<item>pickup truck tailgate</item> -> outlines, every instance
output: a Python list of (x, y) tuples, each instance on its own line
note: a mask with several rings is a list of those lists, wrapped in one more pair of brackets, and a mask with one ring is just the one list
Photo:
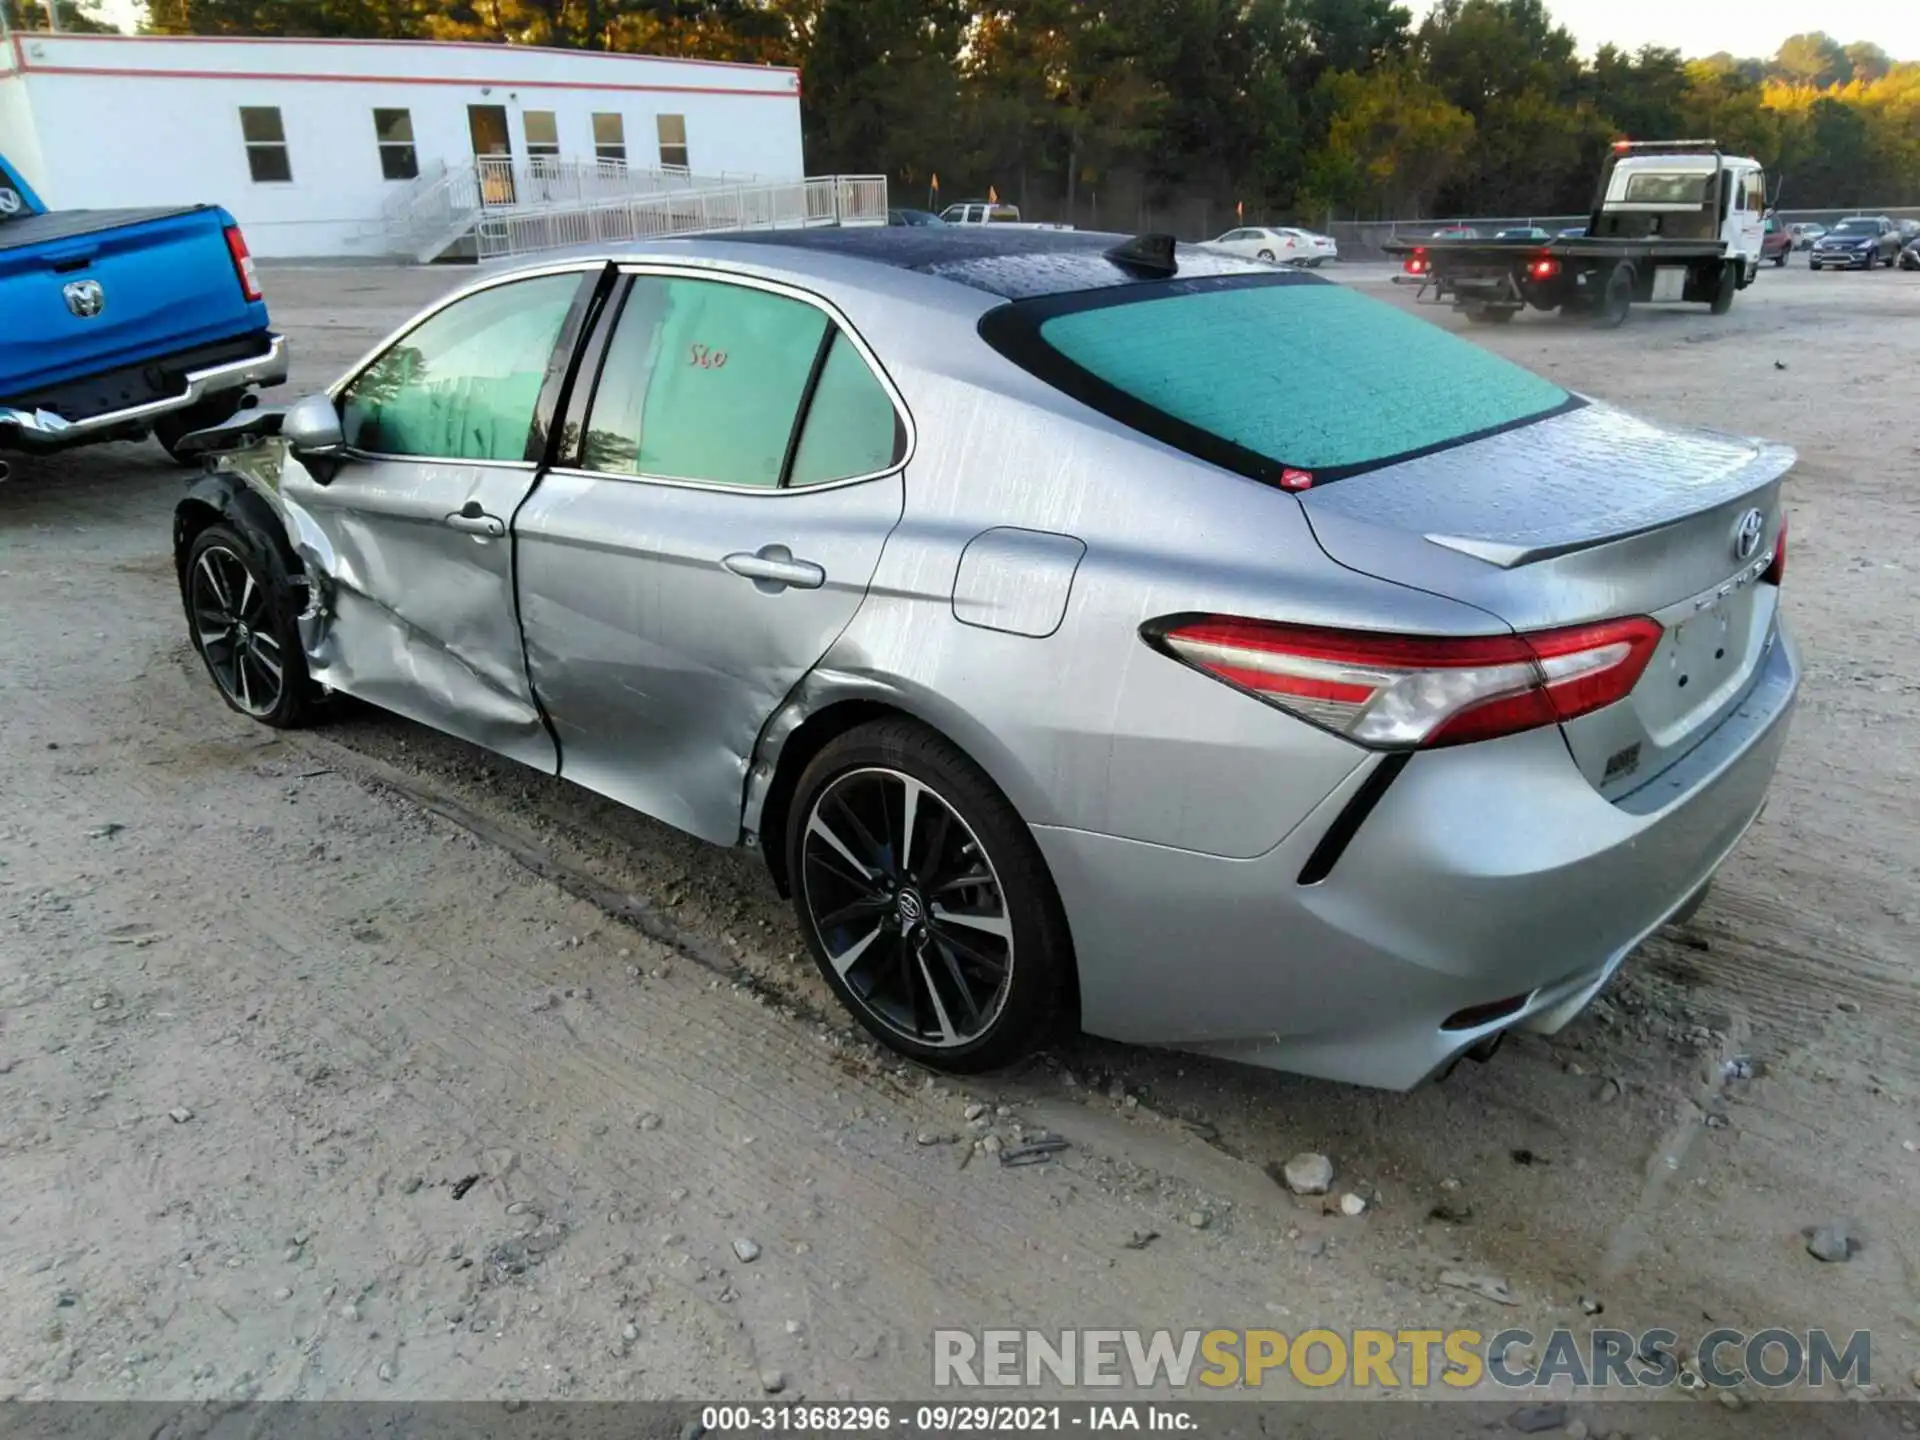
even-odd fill
[[(247, 300), (225, 239), (223, 212), (211, 206), (165, 210), (60, 212), (19, 217), (0, 225), (0, 315), (7, 317), (5, 343), (0, 345), (0, 401), (32, 402), (37, 392), (75, 379), (267, 328), (266, 304)], [(99, 291), (87, 287), (78, 304), (69, 303), (70, 288), (91, 280)]]

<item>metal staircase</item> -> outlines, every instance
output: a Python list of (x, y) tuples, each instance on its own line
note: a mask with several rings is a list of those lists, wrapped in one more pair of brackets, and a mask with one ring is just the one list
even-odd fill
[(612, 162), (481, 157), (470, 163), (438, 166), (389, 199), (382, 218), (388, 249), (426, 264), (467, 243), (480, 260), (496, 259), (579, 245), (727, 230), (845, 224), (884, 224), (887, 216), (886, 179), (880, 176), (839, 176), (777, 182), (759, 176), (701, 175), (678, 169), (637, 170)]

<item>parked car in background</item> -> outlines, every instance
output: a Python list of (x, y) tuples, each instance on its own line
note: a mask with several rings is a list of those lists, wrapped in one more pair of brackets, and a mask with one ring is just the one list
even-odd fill
[(1899, 258), (1899, 267), (1903, 270), (1920, 270), (1920, 237), (1908, 242), (1901, 252)]
[(1920, 238), (1920, 220), (1908, 218), (1896, 219), (1895, 224), (1903, 244)]
[(1827, 233), (1825, 226), (1814, 222), (1798, 222), (1788, 227), (1788, 233), (1792, 240), (1792, 249), (1797, 250), (1807, 250), (1822, 236)]
[(1547, 240), (1553, 238), (1550, 232), (1542, 227), (1528, 226), (1526, 227), (1511, 227), (1497, 231), (1493, 238), (1497, 240), (1509, 240), (1526, 241)]
[(1481, 238), (1479, 230), (1470, 226), (1452, 226), (1434, 230), (1432, 238), (1453, 239), (1474, 239)]
[(0, 156), (0, 450), (43, 452), (96, 442), (154, 436), (171, 452), (188, 432), (226, 420), (251, 400), (251, 389), (284, 381), (289, 366), (284, 339), (270, 328), (267, 307), (242, 233), (227, 211), (207, 204), (120, 210), (49, 211), (4, 156)]
[(980, 200), (955, 203), (946, 207), (937, 218), (949, 225), (1020, 223), (1021, 213), (1017, 206)]
[(1299, 248), (1293, 262), (1306, 268), (1317, 268), (1326, 262), (1338, 258), (1338, 244), (1332, 237), (1295, 227), (1282, 227), (1283, 232), (1294, 239)]
[(1096, 1035), (1405, 1089), (1520, 1027), (1552, 1034), (1580, 1012), (1645, 936), (1692, 909), (1764, 804), (1801, 675), (1780, 611), (1787, 448), (1639, 421), (1350, 287), (1171, 240), (985, 227), (907, 238), (891, 227), (785, 230), (628, 245), (488, 274), (422, 312), (322, 393), (233, 428), (237, 447), (178, 506), (173, 539), (188, 636), (228, 706), (272, 727), (312, 720), (331, 691), (395, 711), (769, 863), (828, 987), (876, 1038), (920, 1063), (973, 1072), (1026, 1055), (1068, 1016)]
[(894, 208), (888, 210), (888, 224), (892, 226), (923, 227), (942, 226), (947, 223), (934, 213), (925, 210), (906, 208)]
[(1785, 266), (1794, 247), (1791, 235), (1772, 217), (1767, 217), (1762, 238), (1761, 254), (1763, 261), (1769, 261), (1777, 268)]
[(1815, 242), (1809, 254), (1809, 264), (1811, 269), (1844, 268), (1871, 269), (1879, 265), (1893, 266), (1902, 247), (1898, 231), (1891, 220), (1883, 216), (1857, 216), (1844, 219)]
[(1018, 207), (997, 202), (969, 201), (947, 206), (937, 218), (947, 225), (990, 225), (1015, 227), (1027, 229), (1071, 231), (1073, 226), (1044, 222), (1024, 222)]
[(1224, 233), (1209, 243), (1207, 247), (1244, 257), (1272, 262), (1295, 263), (1308, 253), (1308, 246), (1299, 232), (1275, 227), (1240, 227)]
[(1588, 232), (1586, 225), (1567, 227), (1557, 232), (1559, 238), (1584, 238)]

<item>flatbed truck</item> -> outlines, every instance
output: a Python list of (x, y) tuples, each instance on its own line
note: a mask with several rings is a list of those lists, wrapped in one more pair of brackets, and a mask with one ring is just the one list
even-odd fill
[(1608, 329), (1622, 324), (1635, 303), (1705, 303), (1714, 314), (1724, 314), (1758, 275), (1764, 247), (1767, 179), (1758, 160), (1723, 154), (1712, 139), (1656, 142), (1615, 141), (1602, 168), (1586, 233), (1541, 241), (1440, 237), (1389, 241), (1386, 252), (1403, 258), (1404, 275), (1449, 301), (1473, 323), (1502, 324), (1527, 307), (1585, 318)]

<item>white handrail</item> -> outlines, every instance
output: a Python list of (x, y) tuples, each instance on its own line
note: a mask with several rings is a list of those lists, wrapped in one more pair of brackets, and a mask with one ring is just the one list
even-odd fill
[(383, 207), (383, 224), (393, 249), (428, 260), (482, 225), (512, 215), (570, 210), (640, 197), (699, 192), (730, 185), (767, 183), (762, 177), (736, 174), (699, 175), (679, 166), (636, 170), (623, 162), (536, 157), (487, 156), (449, 165), (442, 163), (387, 200)]
[(494, 209), (480, 218), (473, 231), (479, 259), (493, 260), (563, 248), (752, 229), (804, 228), (828, 225), (884, 225), (887, 218), (887, 182), (885, 176), (827, 176), (787, 182), (748, 184), (626, 198), (563, 207)]

